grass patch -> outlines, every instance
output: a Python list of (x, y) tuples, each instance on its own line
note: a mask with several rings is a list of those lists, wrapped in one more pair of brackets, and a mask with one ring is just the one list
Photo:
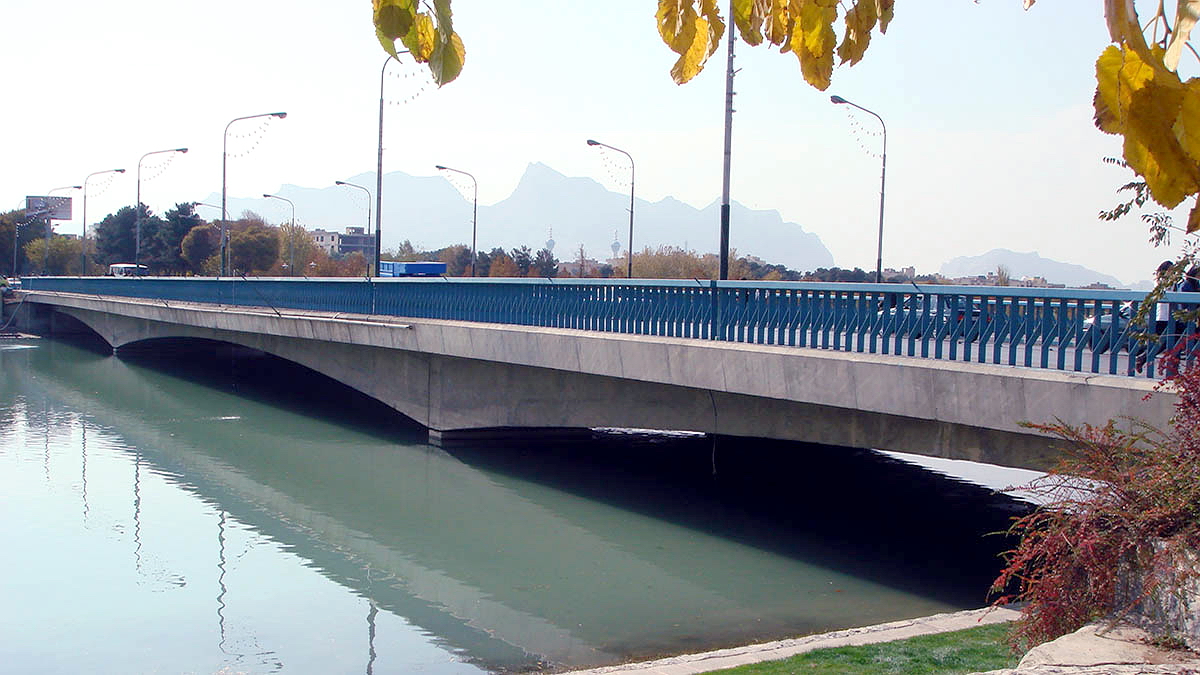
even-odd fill
[(992, 624), (959, 631), (922, 636), (890, 642), (860, 646), (819, 649), (786, 659), (749, 665), (715, 672), (730, 675), (780, 675), (798, 673), (810, 674), (864, 675), (901, 674), (905, 675), (966, 673), (1014, 667), (1020, 658), (1012, 652), (1007, 640), (1009, 624)]

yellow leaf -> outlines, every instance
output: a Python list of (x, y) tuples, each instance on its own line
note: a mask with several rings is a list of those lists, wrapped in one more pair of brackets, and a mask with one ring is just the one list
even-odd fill
[(789, 0), (769, 0), (765, 24), (764, 36), (771, 44), (779, 45), (786, 40), (789, 26)]
[(1200, 163), (1200, 79), (1193, 78), (1184, 85), (1182, 101), (1179, 114), (1173, 130), (1184, 152), (1194, 161)]
[(401, 38), (409, 31), (413, 22), (415, 9), (411, 0), (373, 0), (373, 19), (377, 30), (380, 34), (393, 40)]
[(1152, 81), (1132, 95), (1126, 124), (1125, 139), (1125, 159), (1135, 171), (1144, 177), (1155, 201), (1169, 208), (1174, 208), (1187, 196), (1200, 189), (1200, 166), (1185, 153), (1174, 133), (1173, 128), (1181, 107), (1183, 96), (1182, 88), (1161, 85)]
[(1196, 122), (1190, 121), (1188, 113), (1199, 103), (1190, 96), (1196, 91), (1182, 84), (1176, 74), (1165, 69), (1161, 63), (1162, 50), (1155, 48), (1146, 59), (1128, 44), (1108, 47), (1097, 61), (1096, 121), (1101, 130), (1124, 135), (1124, 158), (1135, 172), (1145, 178), (1154, 201), (1172, 209), (1188, 195), (1200, 190), (1200, 164), (1191, 154), (1195, 149)]
[(1105, 8), (1105, 15), (1112, 42), (1119, 45), (1123, 43), (1128, 45), (1141, 56), (1148, 59), (1150, 50), (1146, 43), (1139, 24), (1133, 0), (1104, 0)]
[(660, 35), (665, 43), (676, 53), (683, 54), (689, 49), (696, 38), (695, 31), (695, 20), (696, 14), (693, 0), (660, 0), (659, 7), (656, 14)]
[(761, 0), (733, 0), (733, 20), (742, 38), (748, 45), (755, 46), (761, 44), (763, 40), (761, 29), (764, 18), (762, 10)]
[(425, 13), (418, 14), (410, 32), (404, 37), (403, 42), (415, 60), (420, 63), (428, 62), (432, 56), (438, 40), (438, 32), (434, 25), (432, 17)]
[(876, 0), (876, 13), (878, 20), (881, 34), (886, 34), (886, 31), (894, 15), (894, 0)]
[(447, 39), (438, 41), (429, 60), (431, 71), (435, 80), (440, 87), (456, 79), (461, 72), (465, 59), (465, 49), (462, 41), (457, 33), (451, 33)]
[(1164, 65), (1168, 70), (1175, 71), (1183, 48), (1189, 40), (1190, 34), (1200, 17), (1200, 0), (1178, 0), (1174, 25), (1168, 45), (1163, 60)]
[(852, 66), (862, 59), (871, 39), (871, 32), (876, 24), (877, 0), (860, 0), (857, 4), (848, 11), (845, 16), (845, 31), (842, 43), (838, 46), (838, 54), (843, 64), (848, 63)]
[(387, 53), (388, 53), (394, 58), (398, 58), (398, 52), (395, 46), (395, 41), (383, 33), (382, 31), (377, 28), (376, 31), (377, 37), (380, 43)]
[(833, 59), (836, 37), (832, 24), (837, 19), (836, 0), (791, 0), (795, 15), (796, 4), (800, 4), (798, 22), (791, 35), (790, 46), (799, 59), (803, 76), (809, 84), (822, 91), (828, 88), (832, 78)]
[(695, 36), (690, 45), (681, 55), (671, 70), (671, 76), (677, 84), (684, 84), (700, 72), (712, 50), (709, 49), (709, 37), (708, 22), (702, 18), (694, 15), (691, 32)]
[(1187, 232), (1190, 233), (1200, 230), (1200, 201), (1193, 208), (1190, 213), (1187, 225)]
[(726, 25), (721, 16), (717, 4), (717, 0), (701, 0), (701, 7), (700, 12), (707, 21), (709, 28), (709, 56), (717, 49), (725, 31)]
[(1121, 98), (1122, 87), (1119, 82), (1119, 74), (1125, 63), (1124, 52), (1118, 46), (1109, 46), (1101, 54), (1096, 63), (1097, 90), (1094, 98), (1095, 118), (1096, 126), (1104, 132), (1114, 134), (1124, 134), (1123, 110), (1127, 107), (1127, 102), (1122, 105)]

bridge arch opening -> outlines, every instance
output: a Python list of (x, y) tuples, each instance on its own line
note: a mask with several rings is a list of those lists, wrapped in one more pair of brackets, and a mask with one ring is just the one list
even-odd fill
[(424, 427), (386, 404), (334, 379), (298, 363), (267, 352), (235, 343), (199, 338), (166, 337), (140, 340), (122, 345), (115, 354), (125, 362), (181, 378), (212, 388), (288, 408), (306, 415), (319, 416), (329, 421), (386, 436), (398, 435), (406, 441), (425, 439), (426, 431)]

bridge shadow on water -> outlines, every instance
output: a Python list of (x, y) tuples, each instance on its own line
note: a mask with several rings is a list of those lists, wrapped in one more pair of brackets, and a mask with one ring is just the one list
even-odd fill
[[(1000, 554), (1016, 543), (1003, 533), (1015, 517), (1027, 512), (1030, 504), (871, 450), (762, 439), (597, 429), (589, 438), (513, 437), (450, 448), (448, 453), (468, 465), (515, 481), (530, 482), (784, 556), (804, 560), (963, 608), (986, 604), (989, 586), (1001, 567)], [(424, 428), (380, 402), (297, 364), (232, 345), (193, 340), (160, 340), (123, 347), (121, 358), (159, 371), (406, 445), (424, 442)]]

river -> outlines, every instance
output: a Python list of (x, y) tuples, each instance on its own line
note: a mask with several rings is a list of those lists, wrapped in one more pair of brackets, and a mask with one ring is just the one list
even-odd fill
[(423, 430), (376, 402), (289, 363), (201, 343), (166, 343), (113, 356), (105, 348), (50, 339), (0, 341), (0, 535), (6, 543), (0, 561), (5, 603), (0, 660), (10, 672), (275, 672), (460, 673), (562, 670), (716, 648), (982, 606), (1006, 541), (995, 533), (1023, 508), (1015, 501), (881, 453), (759, 440), (605, 430), (588, 439), (525, 439), (442, 450), (425, 443)]

